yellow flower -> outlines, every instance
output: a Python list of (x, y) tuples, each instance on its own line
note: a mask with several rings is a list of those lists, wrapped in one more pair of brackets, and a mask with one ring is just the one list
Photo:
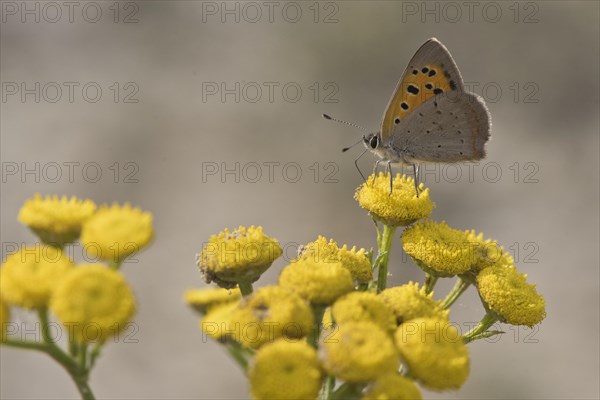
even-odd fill
[(94, 202), (90, 200), (81, 200), (73, 196), (69, 199), (65, 196), (59, 199), (56, 195), (52, 197), (48, 196), (42, 198), (38, 192), (34, 197), (27, 200), (21, 208), (19, 212), (18, 218), (20, 222), (28, 226), (44, 243), (61, 247), (68, 243), (75, 241), (79, 236), (84, 222), (92, 216), (96, 209)]
[(109, 207), (103, 206), (84, 224), (81, 236), (81, 241), (90, 257), (96, 257), (111, 262), (118, 263), (127, 257), (145, 247), (151, 241), (153, 234), (152, 214), (133, 207), (127, 203), (122, 206), (115, 204)]
[(477, 259), (476, 263), (473, 267), (476, 273), (489, 266), (497, 265), (510, 266), (514, 264), (514, 260), (512, 256), (505, 251), (503, 247), (499, 246), (496, 240), (488, 239), (483, 239), (483, 233), (477, 234), (474, 229), (470, 231), (466, 231), (468, 240), (473, 244), (477, 251), (475, 255)]
[(241, 298), (241, 294), (239, 288), (229, 289), (216, 288), (208, 287), (210, 288), (194, 289), (190, 289), (186, 291), (184, 296), (186, 303), (200, 313), (204, 314), (212, 308), (227, 303), (237, 301)]
[(544, 298), (538, 294), (535, 285), (526, 283), (526, 275), (519, 274), (514, 266), (494, 266), (483, 269), (477, 276), (477, 285), (480, 296), (490, 310), (497, 314), (501, 321), (514, 325), (525, 325), (531, 327), (536, 324), (541, 322), (546, 316)]
[(88, 264), (83, 264), (74, 269), (60, 282), (53, 295), (50, 302), (50, 309), (66, 327), (69, 333), (77, 342), (84, 343), (98, 341), (104, 341), (111, 336), (126, 328), (135, 311), (135, 301), (132, 291), (121, 273), (104, 266)]
[(232, 312), (229, 329), (236, 332), (235, 340), (250, 348), (257, 348), (266, 343), (271, 342), (280, 337), (291, 339), (301, 338), (308, 335), (313, 326), (314, 319), (312, 311), (308, 303), (295, 293), (278, 286), (268, 286), (259, 289), (240, 303), (237, 309)]
[(421, 400), (422, 398), (421, 393), (413, 381), (400, 375), (397, 373), (389, 373), (377, 378), (362, 397), (362, 400)]
[(338, 262), (334, 262), (316, 261), (309, 258), (301, 258), (284, 268), (280, 275), (279, 280), (280, 286), (296, 292), (302, 297), (309, 300), (312, 304), (325, 305), (332, 304), (337, 298), (353, 290), (354, 286), (351, 273)]
[(372, 217), (387, 225), (394, 226), (407, 226), (420, 219), (428, 217), (431, 213), (434, 206), (429, 196), (429, 189), (424, 189), (422, 182), (419, 187), (419, 197), (416, 196), (413, 179), (404, 175), (397, 174), (393, 180), (393, 188), (390, 195), (390, 177), (380, 172), (377, 176), (371, 175), (357, 190), (354, 197), (362, 208), (367, 209)]
[(230, 328), (232, 316), (234, 311), (238, 306), (238, 302), (228, 302), (210, 308), (200, 322), (200, 329), (207, 335), (216, 340), (224, 341), (227, 339), (235, 339), (236, 331), (232, 331)]
[(322, 379), (322, 373), (315, 350), (305, 342), (289, 342), (282, 339), (262, 347), (257, 352), (248, 373), (251, 388), (252, 398), (257, 399), (315, 399), (320, 391)]
[(405, 230), (402, 237), (404, 251), (411, 256), (419, 266), (427, 272), (439, 277), (448, 277), (467, 272), (478, 261), (476, 247), (469, 240), (467, 233), (450, 228), (445, 222), (424, 221), (416, 224)]
[(428, 318), (418, 318), (400, 325), (395, 335), (396, 345), (400, 353), (401, 358), (408, 368), (410, 375), (420, 381), (430, 389), (436, 390), (459, 389), (466, 380), (469, 372), (469, 363), (468, 350), (457, 329), (444, 319)]
[(396, 327), (396, 319), (392, 311), (379, 296), (370, 292), (352, 292), (336, 300), (332, 308), (333, 316), (337, 324), (341, 325), (350, 322), (370, 321), (375, 323), (382, 329), (389, 332), (393, 332)]
[(29, 309), (35, 309), (45, 307), (57, 285), (73, 267), (71, 260), (59, 249), (46, 245), (36, 244), (38, 245), (23, 247), (6, 258), (6, 262), (0, 270), (0, 292), (7, 303)]
[(8, 306), (0, 296), (0, 341), (4, 341), (6, 337), (6, 333), (8, 325), (10, 321), (10, 310)]
[(397, 370), (399, 363), (398, 355), (390, 335), (373, 322), (367, 321), (360, 322), (349, 322), (339, 326), (339, 330), (335, 331), (324, 340), (321, 356), (325, 369), (331, 374), (348, 382), (366, 382), (375, 379), (383, 374), (392, 372)]
[(212, 235), (208, 243), (206, 243), (197, 258), (198, 265), (207, 283), (214, 282), (224, 288), (234, 288), (239, 282), (250, 283), (255, 281), (270, 267), (274, 260), (281, 256), (282, 251), (277, 240), (269, 237), (263, 233), (263, 228), (252, 226), (248, 228), (240, 226), (232, 232), (226, 229), (217, 235)]
[(356, 250), (355, 246), (349, 250), (347, 245), (343, 245), (341, 249), (333, 239), (327, 240), (324, 236), (319, 236), (318, 239), (302, 247), (299, 256), (302, 258), (311, 258), (316, 261), (327, 262), (341, 262), (342, 266), (349, 270), (354, 280), (357, 284), (361, 284), (370, 282), (372, 278), (372, 269), (371, 264), (365, 253), (365, 249)]
[(419, 283), (410, 282), (409, 283), (398, 287), (394, 287), (386, 289), (379, 294), (381, 298), (393, 312), (396, 318), (398, 324), (417, 318), (428, 318), (432, 317), (447, 318), (450, 310), (443, 310), (440, 302), (432, 299), (433, 293), (425, 294), (425, 288), (419, 289)]

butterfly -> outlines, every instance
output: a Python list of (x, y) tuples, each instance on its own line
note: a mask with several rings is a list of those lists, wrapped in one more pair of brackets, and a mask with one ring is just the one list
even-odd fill
[[(379, 164), (385, 163), (390, 176), (390, 195), (392, 191), (392, 182), (391, 165), (400, 163), (412, 166), (417, 198), (419, 194), (418, 169), (421, 162), (449, 163), (480, 160), (485, 157), (485, 144), (490, 137), (491, 117), (483, 99), (476, 94), (465, 91), (461, 75), (452, 57), (446, 47), (437, 38), (430, 38), (419, 48), (408, 64), (385, 110), (379, 132), (363, 135), (362, 141), (366, 149), (364, 153), (369, 150), (379, 157), (374, 167), (374, 174)], [(336, 119), (324, 114), (325, 119)]]

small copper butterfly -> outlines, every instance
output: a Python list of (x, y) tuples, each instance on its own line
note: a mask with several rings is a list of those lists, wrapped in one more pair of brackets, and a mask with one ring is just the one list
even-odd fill
[[(452, 57), (446, 47), (435, 38), (431, 38), (420, 47), (410, 61), (401, 78), (386, 108), (381, 125), (380, 131), (363, 136), (362, 141), (366, 148), (379, 157), (375, 165), (375, 172), (379, 163), (385, 163), (390, 176), (390, 192), (392, 187), (391, 164), (400, 163), (413, 166), (415, 180), (415, 190), (419, 195), (418, 170), (419, 163), (424, 162), (448, 163), (479, 160), (485, 157), (484, 145), (490, 137), (491, 117), (482, 97), (465, 91), (461, 75)], [(327, 115), (323, 115), (328, 119), (334, 119)]]

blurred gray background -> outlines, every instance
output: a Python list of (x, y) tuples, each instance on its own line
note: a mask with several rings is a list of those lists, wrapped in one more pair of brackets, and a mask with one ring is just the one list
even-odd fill
[[(185, 289), (204, 286), (193, 260), (207, 238), (225, 227), (258, 224), (283, 244), (291, 258), (297, 245), (315, 239), (318, 234), (367, 248), (376, 245), (373, 224), (352, 198), (361, 180), (352, 162), (362, 148), (342, 155), (341, 148), (355, 142), (363, 132), (321, 119), (323, 111), (376, 131), (386, 104), (410, 57), (428, 37), (437, 37), (449, 48), (470, 88), (487, 100), (494, 122), (487, 160), (473, 166), (428, 167), (426, 182), (437, 205), (431, 217), (461, 229), (475, 228), (506, 246), (546, 299), (548, 318), (534, 331), (503, 326), (507, 334), (494, 342), (478, 342), (471, 345), (472, 373), (460, 392), (424, 393), (428, 398), (485, 398), (554, 399), (599, 397), (599, 3), (595, 2), (448, 2), (399, 2), (383, 1), (238, 3), (197, 1), (75, 2), (71, 16), (65, 4), (2, 2), (1, 59), (2, 257), (15, 244), (34, 243), (35, 237), (15, 220), (21, 204), (35, 193), (85, 196), (99, 203), (128, 201), (154, 214), (156, 237), (153, 245), (123, 267), (140, 303), (133, 341), (108, 344), (90, 380), (98, 398), (190, 398), (241, 399), (249, 395), (244, 375), (217, 344), (202, 339), (197, 318), (181, 300)], [(1, 347), (1, 396), (8, 399), (77, 398), (76, 390), (64, 371), (45, 355)], [(393, 284), (422, 279), (420, 271), (402, 254), (396, 238), (390, 270)], [(453, 307), (452, 319), (462, 323), (478, 321), (484, 311), (471, 291)], [(272, 284), (287, 261), (279, 259), (257, 285)], [(367, 174), (375, 160), (369, 155), (359, 161)], [(443, 297), (453, 282), (440, 282), (437, 297)], [(17, 313), (18, 321), (33, 321), (27, 313)]]

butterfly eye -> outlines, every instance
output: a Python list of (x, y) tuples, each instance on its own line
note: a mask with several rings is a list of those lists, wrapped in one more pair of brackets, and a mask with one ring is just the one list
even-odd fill
[(369, 143), (372, 149), (376, 149), (378, 147), (378, 143), (379, 141), (378, 136), (374, 136), (370, 139), (370, 143)]

